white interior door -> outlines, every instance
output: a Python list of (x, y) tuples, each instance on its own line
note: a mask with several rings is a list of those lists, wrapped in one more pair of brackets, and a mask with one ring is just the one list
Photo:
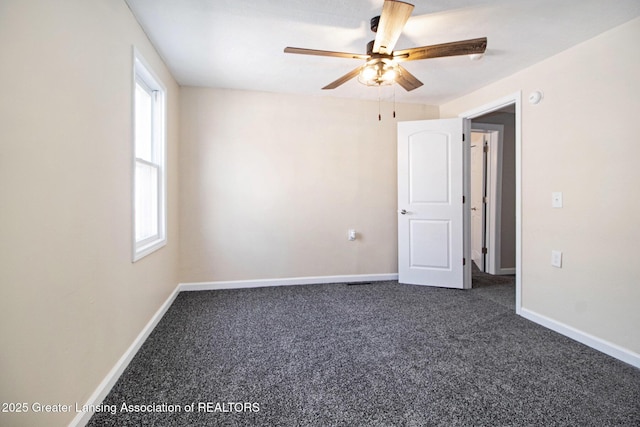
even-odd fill
[(471, 131), (470, 160), (470, 177), (471, 235), (471, 258), (481, 271), (485, 272), (485, 255), (482, 249), (486, 247), (485, 213), (486, 213), (484, 201), (486, 194), (486, 174), (485, 133), (477, 132)]
[[(502, 212), (502, 161), (504, 125), (473, 122), (471, 133), (471, 201), (472, 258), (483, 271), (492, 274), (501, 274), (501, 253), (502, 227), (501, 222)], [(484, 183), (483, 191), (485, 199), (482, 205), (484, 214), (481, 227), (484, 231), (482, 246), (485, 250), (483, 267), (476, 261), (475, 246), (473, 242), (474, 230), (474, 216), (478, 211), (473, 210), (476, 203), (473, 195), (479, 181)], [(484, 155), (484, 176), (476, 179), (474, 172), (474, 145), (480, 144), (473, 139), (482, 134), (486, 148)]]
[(471, 288), (470, 233), (465, 233), (469, 228), (470, 219), (468, 205), (462, 198), (469, 199), (469, 121), (462, 119), (437, 120), (402, 122), (398, 123), (398, 207), (399, 283), (456, 288)]

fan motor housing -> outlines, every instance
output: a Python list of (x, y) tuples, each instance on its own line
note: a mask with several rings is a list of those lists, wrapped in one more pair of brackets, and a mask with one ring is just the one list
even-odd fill
[(376, 40), (371, 40), (371, 41), (367, 43), (366, 50), (367, 55), (372, 55), (373, 53), (373, 48), (375, 41)]
[(376, 16), (370, 19), (370, 28), (372, 32), (376, 33), (377, 31), (380, 18), (380, 16)]

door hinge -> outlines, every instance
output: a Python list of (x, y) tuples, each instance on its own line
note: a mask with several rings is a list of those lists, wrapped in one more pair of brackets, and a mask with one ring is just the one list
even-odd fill
[(463, 258), (463, 266), (466, 265), (466, 258)]
[(484, 145), (483, 151), (486, 153), (490, 152), (489, 151), (489, 147), (488, 145)]
[(483, 197), (483, 201), (481, 201), (485, 204), (488, 204), (489, 200), (489, 198), (487, 197)]
[(462, 197), (462, 202), (463, 204), (467, 202), (466, 201), (464, 194)]
[(465, 139), (465, 135), (463, 132), (462, 136), (462, 140), (464, 143)]
[(485, 247), (483, 247), (482, 250), (482, 254), (487, 254), (488, 252), (487, 248)]

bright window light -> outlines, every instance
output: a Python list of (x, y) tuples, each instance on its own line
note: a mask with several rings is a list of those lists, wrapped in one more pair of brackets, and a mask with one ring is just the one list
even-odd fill
[(165, 103), (166, 91), (137, 51), (134, 50), (133, 130), (134, 153), (133, 190), (133, 262), (161, 248), (166, 244), (166, 209), (165, 184), (166, 180), (165, 163)]

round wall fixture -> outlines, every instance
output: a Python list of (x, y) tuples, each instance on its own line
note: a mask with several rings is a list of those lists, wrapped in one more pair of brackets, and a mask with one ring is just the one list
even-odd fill
[(540, 103), (543, 98), (543, 94), (542, 91), (533, 91), (529, 96), (529, 102), (534, 105)]

